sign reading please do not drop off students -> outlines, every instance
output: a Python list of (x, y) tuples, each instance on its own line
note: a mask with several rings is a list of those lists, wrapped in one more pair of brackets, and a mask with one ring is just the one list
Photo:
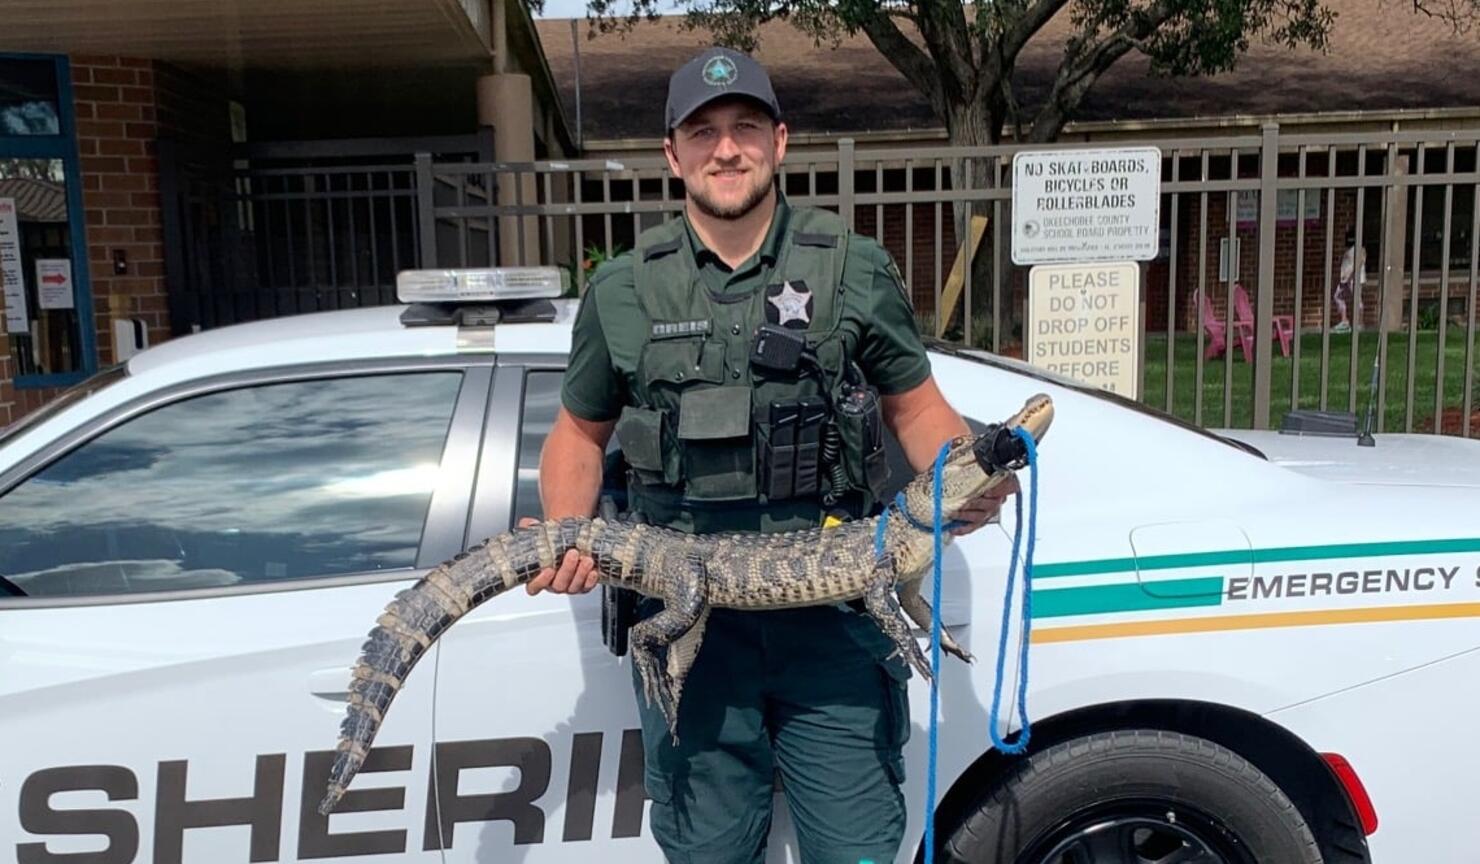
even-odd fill
[(1140, 368), (1139, 267), (1134, 262), (1038, 265), (1031, 270), (1025, 344), (1026, 360), (1037, 367), (1134, 399), (1139, 397)]

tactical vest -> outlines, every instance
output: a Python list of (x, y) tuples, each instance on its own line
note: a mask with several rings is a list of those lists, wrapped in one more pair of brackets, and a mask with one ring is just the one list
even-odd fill
[[(634, 247), (634, 281), (644, 320), (631, 381), (631, 401), (617, 422), (616, 435), (629, 467), (629, 506), (656, 521), (701, 530), (710, 523), (784, 530), (816, 524), (827, 504), (859, 514), (871, 506), (886, 478), (881, 423), (876, 397), (863, 382), (846, 374), (855, 352), (854, 334), (841, 327), (848, 231), (841, 218), (823, 209), (791, 208), (774, 267), (754, 290), (713, 295), (701, 278), (681, 219), (642, 232)], [(806, 358), (795, 370), (779, 371), (753, 361), (758, 332), (766, 323), (805, 339)], [(693, 513), (719, 508), (729, 518), (707, 519)]]

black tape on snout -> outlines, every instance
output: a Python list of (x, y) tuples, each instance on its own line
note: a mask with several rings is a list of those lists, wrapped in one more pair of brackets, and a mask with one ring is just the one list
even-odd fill
[(1002, 470), (1016, 470), (1026, 465), (1027, 453), (1026, 445), (1011, 428), (997, 424), (991, 424), (973, 446), (973, 453), (979, 465), (989, 474)]

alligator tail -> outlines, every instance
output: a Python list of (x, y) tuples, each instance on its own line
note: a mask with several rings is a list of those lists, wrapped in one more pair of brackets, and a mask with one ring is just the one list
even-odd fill
[(462, 617), (486, 601), (533, 579), (549, 562), (557, 561), (571, 547), (590, 553), (592, 529), (599, 524), (587, 519), (567, 519), (528, 526), (497, 535), (437, 566), (410, 587), (397, 593), (370, 631), (351, 675), (346, 716), (342, 722), (336, 756), (330, 769), (326, 794), (318, 809), (323, 816), (331, 813), (364, 763), (391, 704), (412, 669), (437, 638)]

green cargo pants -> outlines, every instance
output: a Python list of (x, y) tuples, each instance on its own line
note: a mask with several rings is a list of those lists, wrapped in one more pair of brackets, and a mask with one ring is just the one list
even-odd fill
[[(633, 675), (644, 739), (646, 792), (651, 799), (650, 827), (670, 864), (759, 864), (764, 860), (777, 769), (806, 864), (887, 864), (895, 859), (905, 823), (903, 748), (910, 731), (906, 685), (910, 672), (900, 659), (886, 660), (894, 648), (867, 616), (846, 607), (828, 606), (755, 612), (715, 609), (711, 614), (701, 648), (682, 693), (676, 746), (656, 705), (647, 706), (637, 676)], [(644, 618), (662, 605), (646, 598), (638, 609)]]

